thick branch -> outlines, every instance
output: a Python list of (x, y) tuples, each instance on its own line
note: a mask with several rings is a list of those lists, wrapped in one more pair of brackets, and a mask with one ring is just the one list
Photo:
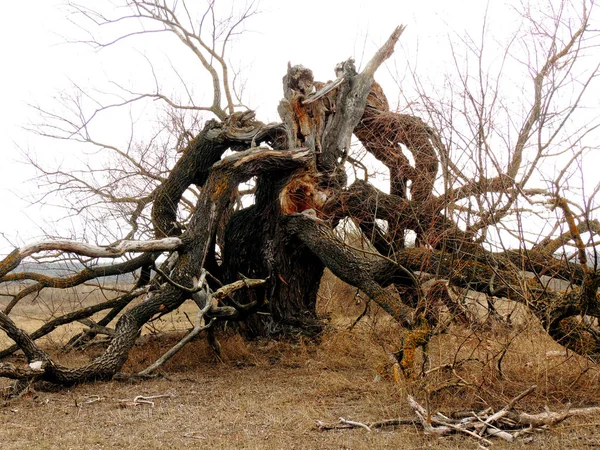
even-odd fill
[(126, 253), (143, 252), (166, 251), (174, 250), (178, 248), (182, 245), (182, 241), (178, 238), (165, 238), (165, 239), (142, 241), (122, 241), (106, 246), (98, 246), (71, 240), (51, 240), (43, 241), (27, 245), (20, 249), (16, 249), (0, 262), (0, 278), (15, 269), (21, 263), (24, 258), (43, 251), (67, 252), (83, 256), (92, 257), (118, 258)]
[(367, 64), (361, 73), (357, 75), (353, 64), (351, 60), (341, 64), (336, 70), (338, 78), (344, 77), (345, 81), (339, 88), (336, 103), (337, 110), (330, 125), (329, 131), (323, 141), (323, 156), (322, 163), (325, 170), (333, 170), (337, 165), (337, 160), (348, 152), (352, 133), (363, 115), (373, 80), (374, 73), (386, 59), (390, 57), (397, 42), (404, 30), (405, 26), (398, 26), (386, 42)]
[[(387, 292), (377, 281), (399, 272), (394, 263), (388, 260), (378, 261), (370, 261), (359, 250), (351, 248), (339, 240), (325, 223), (303, 214), (294, 214), (287, 217), (287, 227), (289, 231), (299, 237), (306, 246), (321, 259), (324, 265), (330, 269), (337, 277), (350, 284), (359, 288), (375, 301), (387, 312), (402, 325), (408, 325), (412, 322), (411, 309)], [(406, 281), (406, 274), (403, 275)]]
[(264, 141), (276, 140), (281, 132), (278, 124), (267, 125), (255, 120), (255, 114), (251, 110), (243, 113), (236, 113), (230, 116), (223, 122), (211, 121), (207, 122), (202, 132), (190, 142), (171, 171), (167, 180), (157, 188), (152, 210), (152, 219), (156, 236), (160, 237), (180, 234), (181, 232), (177, 224), (177, 209), (183, 194), (192, 184), (201, 187), (205, 184), (212, 166), (220, 160), (223, 154), (227, 149), (242, 150), (257, 146)]

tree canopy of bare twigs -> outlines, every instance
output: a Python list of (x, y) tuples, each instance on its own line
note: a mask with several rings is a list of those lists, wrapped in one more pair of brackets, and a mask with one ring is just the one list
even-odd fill
[[(100, 50), (140, 36), (164, 35), (181, 43), (202, 69), (210, 99), (201, 104), (189, 90), (180, 100), (161, 90), (158, 81), (153, 91), (139, 92), (116, 84), (113, 97), (79, 90), (64, 101), (70, 112), (60, 115), (39, 107), (43, 123), (33, 131), (49, 138), (77, 142), (111, 155), (102, 166), (73, 171), (51, 168), (32, 160), (50, 192), (64, 196), (76, 214), (90, 213), (105, 245), (51, 239), (17, 248), (0, 263), (0, 283), (23, 282), (0, 315), (0, 327), (16, 344), (0, 353), (2, 357), (21, 349), (32, 365), (31, 371), (3, 365), (3, 375), (21, 379), (34, 378), (65, 385), (112, 377), (121, 369), (145, 322), (179, 308), (189, 298), (197, 303), (200, 311), (192, 333), (234, 321), (239, 332), (252, 336), (318, 335), (324, 328), (316, 313), (316, 294), (324, 269), (363, 291), (407, 331), (398, 338), (397, 358), (406, 375), (411, 373), (415, 351), (440, 330), (443, 312), (454, 320), (469, 321), (457, 293), (471, 289), (491, 297), (504, 297), (527, 306), (554, 341), (594, 360), (600, 357), (599, 298), (600, 275), (595, 258), (600, 231), (595, 200), (600, 185), (577, 192), (568, 181), (587, 162), (599, 124), (597, 116), (581, 114), (580, 107), (597, 81), (600, 66), (589, 58), (599, 38), (591, 23), (594, 1), (562, 2), (549, 12), (524, 8), (521, 27), (502, 53), (496, 74), (486, 71), (485, 40), (463, 39), (461, 49), (452, 47), (457, 76), (448, 79), (444, 97), (435, 98), (415, 71), (411, 77), (416, 94), (412, 110), (395, 111), (374, 76), (383, 63), (392, 56), (405, 28), (400, 25), (358, 71), (352, 58), (336, 64), (330, 81), (316, 81), (310, 68), (290, 64), (284, 76), (278, 123), (262, 123), (242, 101), (226, 51), (257, 10), (254, 2), (222, 16), (215, 0), (199, 7), (196, 2), (126, 0), (108, 14), (73, 3), (74, 18), (91, 33), (84, 42)], [(52, 319), (30, 334), (19, 328), (10, 315), (18, 302), (47, 288), (67, 288), (115, 274), (135, 274), (134, 287), (120, 296)], [(85, 367), (68, 368), (57, 363), (35, 341), (62, 324), (88, 319), (101, 311), (106, 315), (73, 340), (91, 340), (98, 332), (111, 336), (105, 352)], [(132, 137), (124, 148), (96, 135), (95, 118), (147, 100), (165, 111), (161, 125), (145, 141)], [(81, 265), (77, 273), (64, 277), (17, 270), (27, 257), (77, 258)], [(389, 192), (378, 189), (368, 178), (349, 181), (351, 170), (367, 170), (350, 146), (353, 138), (389, 173)], [(519, 66), (527, 76), (509, 84), (518, 91), (519, 105), (510, 105), (502, 94), (510, 67)], [(350, 228), (360, 238), (350, 245), (339, 233)], [(551, 279), (565, 280), (567, 289), (555, 290)], [(415, 246), (408, 243), (409, 234), (416, 236)], [(98, 38), (96, 28), (109, 31)]]

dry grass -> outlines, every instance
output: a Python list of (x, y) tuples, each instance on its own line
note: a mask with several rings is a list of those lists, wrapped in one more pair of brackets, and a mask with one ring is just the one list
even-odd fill
[[(362, 429), (321, 432), (315, 429), (315, 420), (334, 422), (340, 417), (367, 422), (387, 418), (412, 415), (406, 403), (406, 394), (410, 393), (423, 402), (428, 391), (432, 409), (444, 412), (488, 406), (497, 408), (532, 384), (538, 384), (537, 391), (517, 406), (532, 413), (542, 411), (545, 405), (558, 410), (570, 402), (574, 407), (600, 404), (598, 391), (599, 367), (573, 354), (557, 353), (561, 349), (545, 336), (535, 321), (523, 315), (513, 328), (495, 324), (474, 331), (452, 325), (445, 334), (434, 338), (429, 349), (431, 372), (414, 380), (395, 382), (391, 374), (388, 354), (398, 341), (400, 330), (375, 308), (350, 332), (347, 328), (364, 309), (364, 300), (357, 301), (353, 289), (338, 285), (336, 280), (327, 277), (322, 285), (321, 312), (329, 316), (332, 327), (318, 342), (279, 343), (268, 341), (246, 342), (236, 336), (221, 336), (224, 360), (219, 363), (203, 338), (193, 342), (164, 367), (164, 373), (170, 378), (136, 383), (104, 382), (79, 386), (53, 393), (43, 392), (11, 402), (0, 408), (0, 426), (2, 430), (2, 448), (246, 448), (250, 449), (307, 448), (401, 448), (406, 449), (429, 448), (453, 449), (478, 448), (475, 442), (461, 436), (433, 438), (410, 426), (369, 433)], [(596, 417), (570, 419), (550, 430), (512, 444), (510, 448), (595, 448), (600, 446), (600, 420)], [(148, 328), (145, 337), (132, 352), (124, 371), (140, 371), (157, 358), (179, 338), (174, 334), (155, 337)], [(60, 361), (69, 365), (83, 364), (102, 350), (93, 347), (84, 352), (61, 354), (59, 343), (68, 333), (57, 335), (43, 343)], [(119, 400), (168, 393), (173, 397), (156, 399), (155, 406), (122, 407)], [(152, 325), (157, 330), (170, 330), (188, 324), (183, 311)], [(455, 370), (434, 369), (453, 362)], [(84, 402), (95, 394), (102, 399), (94, 403)], [(494, 448), (508, 448), (506, 444), (496, 441)], [(183, 309), (193, 314), (191, 304)], [(498, 359), (503, 355), (499, 371)]]

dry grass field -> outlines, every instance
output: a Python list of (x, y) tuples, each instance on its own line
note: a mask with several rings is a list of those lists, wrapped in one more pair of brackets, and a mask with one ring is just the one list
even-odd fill
[[(460, 434), (439, 438), (426, 435), (418, 427), (407, 425), (368, 432), (364, 429), (318, 431), (316, 420), (333, 423), (342, 418), (364, 422), (401, 417), (413, 417), (406, 399), (408, 393), (424, 404), (427, 391), (431, 409), (447, 413), (459, 410), (500, 408), (516, 395), (535, 383), (537, 390), (516, 405), (518, 410), (541, 412), (546, 407), (559, 412), (565, 408), (600, 405), (599, 383), (600, 367), (563, 350), (546, 337), (536, 322), (521, 312), (513, 311), (513, 326), (483, 322), (481, 329), (473, 330), (454, 325), (431, 341), (427, 373), (412, 380), (394, 380), (389, 359), (400, 330), (375, 308), (351, 330), (347, 329), (365, 308), (352, 289), (328, 277), (322, 282), (320, 310), (332, 326), (317, 342), (280, 343), (269, 341), (246, 342), (234, 335), (220, 337), (224, 359), (219, 362), (203, 338), (192, 342), (162, 369), (163, 378), (139, 382), (97, 382), (55, 392), (38, 391), (0, 406), (0, 449), (94, 449), (125, 448), (366, 449), (383, 448), (416, 449), (425, 448), (458, 449), (480, 448), (475, 440)], [(494, 448), (580, 449), (600, 447), (600, 416), (581, 416), (573, 417), (549, 429), (532, 433), (510, 444), (494, 439)], [(193, 320), (194, 308), (191, 304), (145, 329), (145, 336), (131, 353), (125, 372), (137, 372), (153, 362), (182, 336), (172, 331), (190, 326), (186, 314)], [(39, 316), (100, 299), (82, 289), (68, 293), (45, 293), (34, 302), (28, 300), (16, 310), (15, 319), (31, 330), (40, 325)], [(60, 348), (78, 327), (55, 332), (44, 341), (44, 346), (65, 365), (81, 365), (103, 350), (92, 346), (84, 351), (66, 353)], [(131, 404), (135, 396), (158, 397), (138, 405)], [(0, 379), (1, 388), (9, 386), (9, 380)], [(504, 313), (511, 311), (512, 305), (504, 304)], [(9, 343), (2, 335), (2, 345)]]

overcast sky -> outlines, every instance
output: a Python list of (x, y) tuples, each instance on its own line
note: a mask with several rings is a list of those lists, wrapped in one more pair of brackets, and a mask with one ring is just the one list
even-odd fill
[[(319, 80), (332, 79), (335, 64), (353, 55), (359, 63), (370, 56), (399, 23), (408, 26), (394, 57), (377, 75), (391, 99), (399, 98), (400, 90), (391, 76), (403, 76), (407, 57), (412, 64), (418, 59), (418, 71), (433, 77), (451, 60), (444, 44), (451, 33), (463, 34), (465, 30), (476, 36), (480, 31), (487, 2), (481, 0), (430, 0), (419, 2), (412, 0), (305, 0), (301, 2), (264, 0), (260, 4), (261, 14), (247, 22), (249, 31), (237, 45), (236, 59), (245, 69), (249, 106), (258, 110), (258, 119), (265, 121), (277, 120), (276, 106), (281, 96), (281, 81), (288, 61), (310, 67)], [(0, 192), (3, 202), (0, 226), (5, 238), (0, 244), (0, 252), (8, 250), (8, 241), (17, 244), (42, 236), (42, 229), (56, 224), (55, 220), (60, 214), (51, 209), (41, 209), (39, 205), (28, 206), (28, 197), (41, 195), (35, 182), (26, 182), (35, 173), (21, 162), (20, 149), (30, 149), (46, 160), (58, 162), (77, 157), (74, 151), (54, 142), (41, 141), (21, 128), (36, 119), (28, 103), (36, 103), (43, 107), (52, 108), (54, 95), (69, 87), (70, 79), (83, 86), (95, 87), (96, 83), (111, 78), (133, 82), (149, 73), (140, 53), (135, 56), (127, 45), (98, 53), (80, 45), (64, 44), (64, 37), (73, 36), (74, 30), (67, 21), (65, 10), (57, 0), (24, 0), (7, 2), (3, 7), (0, 41), (3, 65), (0, 77), (2, 96), (0, 103), (0, 146), (3, 158), (0, 167)], [(493, 0), (488, 15), (492, 35), (516, 27), (514, 12), (506, 2)]]

